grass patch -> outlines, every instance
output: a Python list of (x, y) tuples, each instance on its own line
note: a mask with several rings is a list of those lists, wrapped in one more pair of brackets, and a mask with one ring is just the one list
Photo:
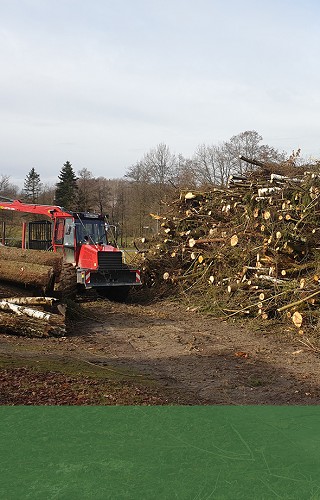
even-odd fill
[(260, 387), (265, 385), (266, 383), (262, 379), (252, 376), (253, 377), (249, 377), (247, 385), (251, 387)]
[(155, 381), (139, 374), (133, 372), (123, 372), (117, 368), (103, 366), (108, 370), (102, 370), (100, 366), (88, 365), (84, 362), (67, 359), (63, 360), (55, 359), (13, 358), (9, 356), (0, 356), (0, 405), (121, 405), (157, 405), (196, 404), (200, 402), (194, 400), (192, 396), (177, 394), (175, 390), (163, 387)]
[(76, 377), (88, 377), (96, 379), (105, 380), (122, 381), (130, 379), (138, 381), (148, 385), (154, 385), (157, 383), (145, 375), (143, 375), (133, 370), (123, 369), (109, 365), (103, 365), (81, 360), (69, 358), (60, 358), (56, 356), (42, 357), (37, 354), (36, 356), (30, 355), (15, 357), (8, 355), (1, 354), (0, 359), (0, 369), (19, 368), (25, 367), (32, 370), (40, 372), (53, 372), (62, 373), (69, 376)]

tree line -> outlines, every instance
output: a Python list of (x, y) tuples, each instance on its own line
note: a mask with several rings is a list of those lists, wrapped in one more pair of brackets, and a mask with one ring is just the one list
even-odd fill
[(262, 142), (262, 137), (257, 131), (245, 131), (218, 145), (200, 144), (190, 159), (180, 154), (172, 153), (168, 145), (161, 143), (151, 149), (140, 159), (127, 169), (125, 176), (119, 179), (109, 179), (105, 177), (94, 177), (93, 173), (85, 167), (76, 173), (69, 160), (64, 163), (58, 176), (58, 182), (53, 186), (44, 185), (41, 181), (40, 174), (33, 167), (26, 176), (22, 191), (12, 184), (8, 175), (0, 175), (0, 195), (14, 198), (18, 197), (26, 202), (44, 204), (54, 204), (73, 211), (91, 211), (108, 214), (110, 222), (119, 226), (120, 232), (121, 244), (126, 245), (133, 238), (149, 235), (157, 231), (157, 223), (149, 217), (150, 212), (161, 214), (164, 204), (173, 199), (181, 189), (200, 189), (226, 185), (228, 178), (231, 174), (245, 174), (252, 166), (240, 160), (239, 155), (265, 162), (282, 162), (286, 160), (286, 154)]

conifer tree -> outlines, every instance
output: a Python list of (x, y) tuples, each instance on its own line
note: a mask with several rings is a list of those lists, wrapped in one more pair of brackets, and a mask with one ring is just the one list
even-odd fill
[(24, 182), (23, 194), (27, 201), (29, 201), (32, 203), (37, 203), (42, 186), (40, 179), (40, 176), (33, 167), (27, 175)]
[(72, 167), (72, 165), (68, 160), (63, 166), (58, 177), (59, 181), (56, 185), (56, 204), (68, 210), (76, 210), (78, 202), (78, 194), (77, 179)]

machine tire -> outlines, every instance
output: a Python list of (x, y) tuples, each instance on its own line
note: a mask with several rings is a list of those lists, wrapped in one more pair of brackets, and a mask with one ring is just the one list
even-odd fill
[(119, 286), (115, 287), (102, 287), (97, 289), (97, 291), (99, 295), (112, 301), (119, 302), (125, 302), (128, 297), (130, 291), (130, 287), (128, 286)]
[(54, 290), (55, 294), (62, 300), (69, 299), (73, 299), (76, 297), (77, 289), (76, 268), (71, 264), (67, 263), (63, 263), (62, 266), (61, 272), (55, 280)]

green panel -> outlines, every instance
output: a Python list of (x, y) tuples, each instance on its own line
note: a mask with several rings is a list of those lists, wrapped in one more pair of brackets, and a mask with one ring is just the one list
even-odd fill
[(88, 498), (97, 499), (268, 499), (316, 499), (320, 498), (320, 437), (319, 433), (320, 411), (318, 407), (203, 407), (0, 407), (1, 425), (1, 468), (0, 499), (59, 499)]

